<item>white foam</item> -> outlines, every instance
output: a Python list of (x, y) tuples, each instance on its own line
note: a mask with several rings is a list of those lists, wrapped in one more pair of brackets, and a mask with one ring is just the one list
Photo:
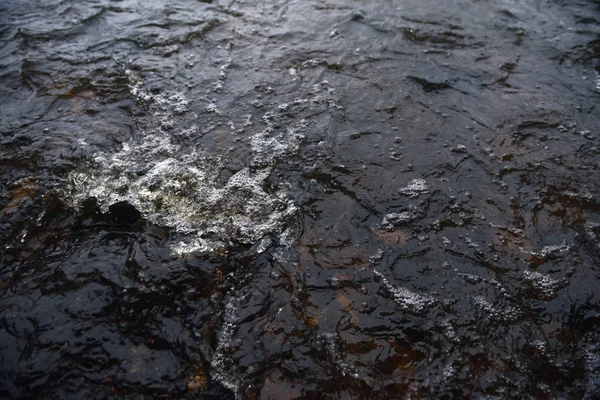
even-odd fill
[(251, 147), (254, 155), (253, 162), (254, 165), (270, 165), (277, 159), (295, 154), (298, 150), (301, 142), (304, 137), (300, 132), (307, 127), (307, 122), (303, 120), (296, 124), (287, 127), (286, 131), (276, 135), (272, 135), (272, 122), (269, 114), (265, 114), (262, 120), (267, 122), (267, 129), (251, 137)]
[(534, 271), (525, 270), (523, 273), (523, 278), (530, 283), (533, 288), (542, 294), (549, 296), (553, 295), (560, 286), (560, 282), (551, 278), (550, 276)]
[(586, 392), (583, 397), (583, 399), (589, 399), (598, 398), (598, 395), (600, 395), (600, 358), (597, 345), (595, 345), (585, 351), (586, 372), (587, 384)]
[[(203, 149), (182, 144), (180, 138), (189, 138), (198, 134), (198, 126), (175, 130), (172, 122), (175, 115), (186, 112), (189, 103), (183, 94), (172, 92), (154, 95), (143, 89), (141, 82), (130, 72), (130, 92), (139, 100), (147, 103), (150, 111), (160, 122), (160, 128), (141, 131), (115, 153), (98, 152), (87, 167), (70, 174), (70, 198), (75, 207), (88, 198), (95, 197), (104, 213), (113, 203), (128, 201), (147, 219), (156, 224), (173, 228), (177, 232), (169, 245), (176, 253), (186, 253), (196, 250), (205, 251), (238, 243), (253, 244), (268, 234), (281, 231), (297, 209), (286, 194), (285, 188), (266, 189), (265, 182), (271, 174), (273, 161), (297, 151), (301, 138), (300, 130), (308, 124), (303, 120), (289, 127), (284, 133), (271, 137), (267, 132), (260, 132), (250, 139), (254, 157), (253, 165), (237, 171), (223, 184), (221, 174), (227, 161), (222, 156), (206, 153)], [(221, 114), (216, 104), (210, 103), (206, 111)], [(225, 63), (222, 73), (228, 67)]]
[(407, 224), (413, 221), (416, 217), (415, 213), (410, 212), (406, 211), (407, 212), (396, 213), (392, 213), (385, 215), (380, 224), (380, 228), (392, 231), (396, 228), (403, 225)]
[(407, 186), (399, 189), (399, 193), (403, 195), (408, 197), (415, 198), (423, 194), (427, 194), (429, 191), (429, 187), (424, 179), (414, 179), (409, 182)]
[(239, 394), (240, 380), (235, 373), (230, 370), (230, 365), (231, 360), (228, 355), (234, 335), (238, 327), (238, 308), (236, 299), (231, 299), (225, 306), (223, 316), (223, 321), (219, 337), (217, 346), (211, 360), (211, 378), (219, 382), (225, 387), (233, 391), (236, 399), (239, 398)]
[(215, 83), (213, 91), (217, 92), (221, 91), (223, 88), (223, 86), (227, 77), (227, 70), (231, 67), (232, 61), (230, 57), (225, 63), (221, 65), (218, 79)]
[[(96, 158), (97, 164), (95, 170), (72, 173), (71, 178), (76, 194), (73, 198), (77, 201), (92, 197), (96, 197), (103, 211), (107, 211), (109, 206), (120, 201), (127, 201), (135, 207), (148, 219), (154, 223), (174, 228), (180, 233), (193, 235), (188, 238), (182, 237), (173, 247), (176, 252), (187, 252), (194, 249), (205, 250), (226, 245), (231, 241), (251, 244), (271, 232), (277, 231), (285, 220), (295, 212), (296, 208), (281, 190), (269, 193), (264, 190), (263, 184), (272, 171), (268, 168), (253, 171), (246, 167), (233, 175), (223, 187), (217, 187), (218, 171), (222, 163), (220, 159), (207, 159), (188, 154), (183, 156), (175, 153), (180, 150), (167, 143), (160, 145), (162, 139), (150, 136), (149, 141), (161, 147), (124, 145), (121, 151), (110, 157), (100, 156)], [(210, 236), (218, 239), (203, 239), (202, 236)], [(161, 151), (165, 152), (163, 157), (157, 156)]]
[(436, 300), (428, 296), (418, 294), (402, 287), (396, 287), (391, 284), (383, 274), (375, 270), (374, 269), (374, 274), (379, 277), (386, 288), (392, 295), (394, 300), (398, 306), (405, 311), (420, 313), (436, 304)]
[(318, 340), (321, 340), (329, 351), (331, 355), (332, 359), (334, 363), (338, 368), (338, 369), (343, 376), (350, 376), (358, 379), (359, 376), (355, 368), (348, 363), (344, 358), (340, 351), (339, 346), (336, 340), (336, 335), (332, 333), (325, 333), (318, 336)]
[(556, 256), (561, 254), (566, 253), (571, 250), (571, 246), (567, 244), (564, 240), (560, 245), (552, 245), (544, 246), (541, 250), (537, 252), (533, 251), (526, 251), (522, 249), (520, 250), (524, 253), (531, 254), (537, 257), (543, 258), (547, 258), (549, 256)]
[(506, 307), (503, 311), (496, 309), (485, 297), (481, 296), (471, 296), (475, 306), (481, 310), (488, 318), (492, 320), (505, 321), (512, 321), (518, 318), (519, 314), (519, 310), (515, 308), (510, 306)]

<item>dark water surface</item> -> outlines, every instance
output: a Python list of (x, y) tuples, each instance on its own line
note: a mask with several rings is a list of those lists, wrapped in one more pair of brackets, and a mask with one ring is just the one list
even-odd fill
[(600, 3), (593, 0), (378, 0), (374, 1), (308, 0), (144, 0), (2, 0), (0, 10), (0, 398), (203, 398), (207, 399), (600, 398)]

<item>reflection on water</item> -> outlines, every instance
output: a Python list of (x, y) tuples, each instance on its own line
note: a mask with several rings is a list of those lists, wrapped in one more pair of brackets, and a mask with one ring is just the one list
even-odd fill
[(375, 1), (215, 0), (137, 1), (8, 0), (0, 4), (0, 228), (3, 250), (0, 256), (0, 394), (13, 398), (274, 398), (595, 398), (600, 396), (600, 224), (599, 135), (600, 11), (598, 1)]

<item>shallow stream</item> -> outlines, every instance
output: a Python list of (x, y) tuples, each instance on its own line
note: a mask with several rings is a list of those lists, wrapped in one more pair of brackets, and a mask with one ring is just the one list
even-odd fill
[(244, 0), (2, 0), (0, 8), (0, 397), (30, 399), (178, 398), (233, 399), (600, 398), (600, 2), (592, 0), (371, 0)]

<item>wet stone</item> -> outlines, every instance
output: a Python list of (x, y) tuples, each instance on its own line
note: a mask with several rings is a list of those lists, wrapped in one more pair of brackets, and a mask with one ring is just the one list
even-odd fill
[(360, 21), (364, 19), (365, 18), (364, 13), (359, 10), (354, 10), (352, 11), (351, 20), (354, 21)]
[(125, 223), (132, 224), (139, 220), (142, 216), (140, 212), (133, 206), (127, 202), (123, 201), (111, 205), (108, 210), (111, 218), (118, 223)]
[(436, 92), (442, 90), (452, 88), (452, 81), (450, 78), (448, 73), (440, 69), (433, 69), (425, 67), (406, 76), (417, 84), (426, 92)]
[(468, 150), (466, 146), (460, 144), (450, 150), (455, 153), (461, 153), (463, 154), (468, 152)]

